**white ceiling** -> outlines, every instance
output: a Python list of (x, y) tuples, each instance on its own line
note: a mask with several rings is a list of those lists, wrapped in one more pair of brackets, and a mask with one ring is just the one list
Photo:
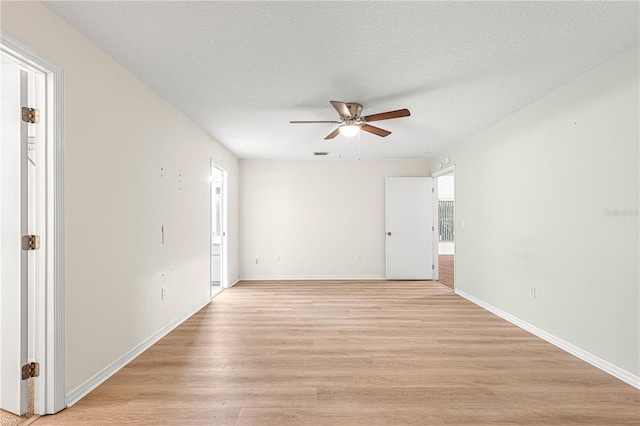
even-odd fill
[(290, 125), (289, 120), (334, 120), (339, 118), (328, 100), (363, 103), (363, 115), (403, 108), (411, 110), (411, 117), (379, 122), (375, 124), (394, 133), (384, 139), (364, 132), (360, 140), (361, 158), (426, 158), (483, 130), (599, 64), (639, 43), (639, 2), (216, 2), (46, 1), (48, 7), (241, 158), (311, 158), (313, 151), (330, 151), (330, 157), (356, 157), (357, 141), (339, 136), (329, 142), (322, 139), (336, 127), (331, 124)]

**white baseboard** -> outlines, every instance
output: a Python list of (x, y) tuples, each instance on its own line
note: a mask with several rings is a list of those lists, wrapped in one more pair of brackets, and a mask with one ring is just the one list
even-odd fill
[(248, 275), (250, 276), (241, 276), (239, 280), (246, 281), (275, 280), (284, 280), (288, 281), (303, 280), (317, 280), (321, 281), (340, 280), (385, 280), (385, 276), (367, 275), (288, 275), (266, 276), (260, 276), (258, 275), (254, 276)]
[(229, 285), (228, 286), (227, 288), (231, 288), (232, 287), (241, 281), (241, 279), (239, 278), (237, 279), (236, 280), (236, 281)]
[(640, 390), (640, 377), (633, 374), (593, 354), (547, 332), (510, 314), (483, 301), (461, 290), (456, 289), (455, 293), (481, 307), (548, 342), (588, 363), (634, 387)]
[(66, 404), (68, 408), (76, 403), (90, 392), (96, 388), (138, 356), (198, 311), (211, 302), (212, 298), (208, 297), (199, 302), (185, 313), (136, 346), (92, 377), (66, 395)]

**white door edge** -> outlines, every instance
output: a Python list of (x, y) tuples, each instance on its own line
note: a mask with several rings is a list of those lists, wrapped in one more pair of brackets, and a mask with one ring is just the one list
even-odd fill
[(35, 354), (41, 369), (41, 375), (36, 379), (35, 414), (53, 414), (67, 407), (65, 391), (65, 221), (65, 196), (64, 89), (64, 70), (59, 66), (26, 45), (4, 32), (0, 30), (0, 51), (24, 67), (45, 74), (46, 107), (50, 117), (45, 121), (46, 129), (46, 198), (48, 202), (42, 206), (42, 214), (49, 225), (41, 236), (42, 241), (41, 250), (45, 250), (46, 268), (43, 275), (44, 285), (37, 285), (35, 297), (40, 314), (36, 315), (35, 336), (36, 349)]

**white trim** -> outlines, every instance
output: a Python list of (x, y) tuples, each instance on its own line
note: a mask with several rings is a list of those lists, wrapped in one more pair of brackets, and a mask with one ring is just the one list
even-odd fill
[[(228, 235), (228, 225), (228, 171), (215, 163), (210, 156), (210, 173), (212, 173), (212, 169), (214, 168), (220, 171), (222, 178), (221, 187), (222, 199), (221, 224), (222, 232), (220, 258), (220, 286), (222, 289), (229, 288), (228, 281)], [(213, 182), (211, 183), (210, 198), (210, 237), (212, 234), (213, 202)], [(212, 245), (210, 241), (210, 250), (212, 249)], [(212, 254), (210, 254), (210, 262), (211, 262)], [(211, 272), (211, 264), (209, 270)]]
[[(455, 164), (452, 164), (440, 170), (433, 172), (431, 175), (432, 178), (435, 178), (447, 175), (453, 173), (455, 173)], [(454, 189), (455, 191), (455, 186)]]
[(85, 382), (67, 394), (66, 398), (68, 407), (73, 405), (129, 363), (134, 359), (193, 315), (211, 302), (212, 298), (209, 296), (199, 302), (185, 313), (133, 348)]
[(229, 280), (228, 272), (229, 256), (228, 221), (229, 223), (228, 215), (229, 195), (228, 172), (227, 170), (216, 165), (222, 172), (222, 230), (223, 234), (221, 240), (222, 241), (221, 260), (221, 287), (225, 288), (229, 288), (228, 282)]
[(45, 75), (47, 111), (46, 118), (46, 198), (46, 227), (43, 240), (43, 248), (46, 252), (45, 284), (36, 288), (36, 300), (40, 300), (45, 313), (36, 320), (36, 357), (41, 366), (42, 374), (37, 378), (36, 414), (53, 414), (65, 408), (65, 272), (66, 268), (65, 233), (65, 129), (64, 125), (65, 107), (65, 76), (63, 68), (3, 31), (0, 31), (0, 50), (21, 63)]
[(385, 276), (379, 275), (282, 275), (274, 276), (252, 275), (241, 276), (239, 281), (278, 280), (292, 281), (299, 280), (322, 280), (326, 281), (337, 280), (386, 280)]
[(455, 293), (481, 307), (548, 342), (607, 373), (628, 384), (640, 390), (640, 377), (633, 374), (591, 353), (545, 331), (508, 313), (485, 302), (459, 289), (455, 289)]
[[(435, 195), (434, 210), (435, 210), (434, 219), (434, 228), (439, 228), (438, 189), (437, 178), (453, 174), (454, 178), (454, 202), (456, 202), (456, 190), (457, 190), (455, 170), (455, 164), (452, 164), (436, 172), (432, 173), (431, 177), (435, 179), (434, 191)], [(439, 280), (439, 231), (434, 233), (434, 280)], [(454, 290), (455, 288), (455, 277), (457, 276), (456, 265), (456, 236), (457, 216), (456, 218), (457, 209), (454, 208)]]
[(230, 288), (234, 286), (242, 280), (239, 277), (238, 279), (228, 286), (227, 288)]
[[(433, 188), (432, 209), (432, 225), (433, 229), (432, 238), (432, 264), (434, 265), (433, 270), (433, 280), (435, 281), (439, 280), (439, 231), (440, 233), (439, 224), (439, 209), (438, 186), (438, 177), (432, 177)], [(438, 231), (434, 230), (438, 229)]]

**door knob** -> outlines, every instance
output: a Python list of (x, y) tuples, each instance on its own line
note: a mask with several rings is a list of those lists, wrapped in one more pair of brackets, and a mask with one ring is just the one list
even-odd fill
[(386, 235), (391, 236), (392, 235), (391, 232), (387, 232)]

